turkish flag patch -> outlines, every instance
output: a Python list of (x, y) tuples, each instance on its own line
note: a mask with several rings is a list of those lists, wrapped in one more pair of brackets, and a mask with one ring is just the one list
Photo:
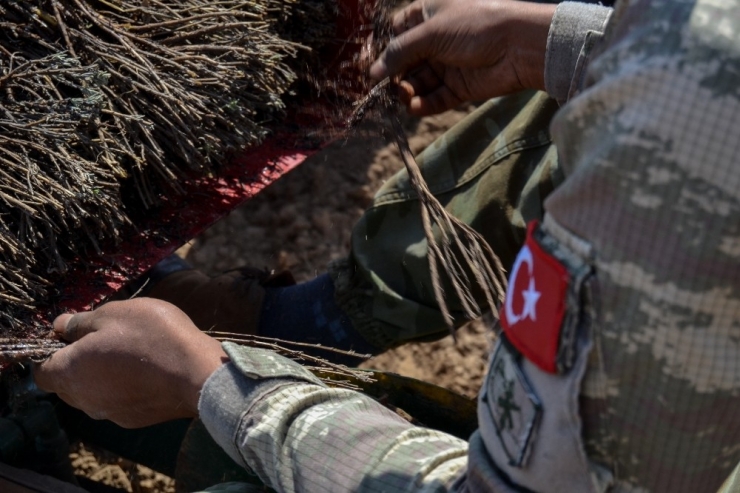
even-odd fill
[(543, 249), (534, 236), (539, 224), (534, 221), (529, 224), (525, 244), (520, 251), (512, 269), (504, 305), (501, 315), (501, 324), (509, 342), (530, 361), (546, 372), (557, 373), (558, 369), (557, 360), (569, 286), (569, 273), (567, 268), (555, 257)]

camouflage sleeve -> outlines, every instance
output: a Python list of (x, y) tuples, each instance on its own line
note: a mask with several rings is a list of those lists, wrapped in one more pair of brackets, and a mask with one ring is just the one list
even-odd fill
[(389, 493), (402, 492), (448, 491), (467, 466), (468, 443), (440, 432), (414, 426), (375, 401), (355, 391), (328, 388), (309, 372), (297, 364), (272, 352), (225, 343), (224, 347), (231, 360), (212, 375), (203, 388), (199, 405), (202, 420), (213, 437), (235, 461), (256, 474), (265, 483), (279, 492), (382, 491)]
[(545, 87), (548, 94), (562, 104), (570, 98), (576, 89), (581, 86), (585, 67), (595, 44), (603, 35), (604, 29), (612, 12), (611, 8), (577, 2), (564, 2), (558, 5), (552, 20), (548, 37), (545, 66)]
[(605, 37), (607, 41), (588, 69), (588, 86), (559, 111), (551, 126), (567, 179), (545, 202), (547, 213), (564, 228), (593, 245), (599, 292), (598, 347), (586, 376), (580, 401), (588, 456), (614, 469), (619, 491), (715, 491), (740, 460), (740, 175), (738, 168), (740, 144), (740, 0), (628, 0), (618, 5)]

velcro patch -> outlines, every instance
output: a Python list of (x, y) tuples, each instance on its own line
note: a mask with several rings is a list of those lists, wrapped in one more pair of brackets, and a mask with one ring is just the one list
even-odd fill
[(566, 310), (570, 276), (567, 268), (556, 258), (545, 250), (534, 237), (539, 224), (533, 221), (529, 225), (525, 244), (520, 251), (512, 269), (501, 319), (501, 324), (509, 342), (530, 361), (546, 372), (553, 373), (558, 372), (558, 355), (560, 348), (561, 330)]
[(296, 362), (267, 349), (251, 347), (230, 342), (225, 342), (221, 345), (233, 364), (247, 377), (257, 380), (277, 378), (290, 378), (324, 386), (323, 382), (307, 369)]
[(542, 404), (519, 365), (519, 356), (514, 348), (509, 348), (507, 342), (502, 338), (498, 343), (490, 364), (486, 382), (483, 388), (482, 399), (487, 405), (497, 434), (510, 466), (520, 468), (525, 467), (534, 442), (542, 415)]

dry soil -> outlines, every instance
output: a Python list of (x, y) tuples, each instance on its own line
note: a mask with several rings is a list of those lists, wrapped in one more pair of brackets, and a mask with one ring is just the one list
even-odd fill
[[(379, 135), (372, 136), (363, 132), (337, 141), (267, 188), (179, 251), (184, 256), (197, 267), (211, 274), (243, 265), (277, 270), (290, 269), (299, 282), (309, 280), (325, 271), (330, 260), (347, 255), (351, 229), (371, 201), (374, 193), (388, 178), (404, 166), (395, 145)], [(483, 323), (472, 323), (459, 331), (457, 345), (449, 336), (435, 343), (409, 344), (373, 358), (365, 366), (395, 372), (434, 383), (473, 397), (479, 388), (490, 343)], [(467, 113), (466, 108), (418, 120), (406, 119), (410, 147), (416, 153), (422, 150)]]

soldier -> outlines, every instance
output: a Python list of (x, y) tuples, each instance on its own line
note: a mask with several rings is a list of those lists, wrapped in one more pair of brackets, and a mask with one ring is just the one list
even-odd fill
[[(138, 426), (199, 413), (214, 439), (238, 462), (277, 491), (447, 491), (542, 492), (716, 491), (740, 459), (740, 369), (739, 174), (731, 170), (740, 144), (740, 102), (739, 1), (627, 0), (612, 11), (596, 8), (584, 17), (573, 3), (560, 6), (469, 0), (417, 0), (396, 17), (397, 38), (370, 71), (375, 78), (407, 74), (407, 100), (412, 111), (436, 111), (464, 99), (535, 85), (540, 79), (558, 100), (568, 99), (550, 126), (566, 181), (546, 199), (544, 220), (529, 224), (525, 241), (514, 261), (501, 321), (503, 326), (478, 403), (479, 429), (467, 443), (433, 430), (415, 427), (359, 393), (324, 387), (311, 373), (271, 352), (218, 343), (200, 332), (188, 317), (172, 305), (147, 298), (109, 304), (94, 312), (60, 316), (54, 329), (73, 343), (36, 369), (37, 384), (97, 417), (109, 418), (125, 426)], [(567, 71), (567, 83), (556, 76)]]

